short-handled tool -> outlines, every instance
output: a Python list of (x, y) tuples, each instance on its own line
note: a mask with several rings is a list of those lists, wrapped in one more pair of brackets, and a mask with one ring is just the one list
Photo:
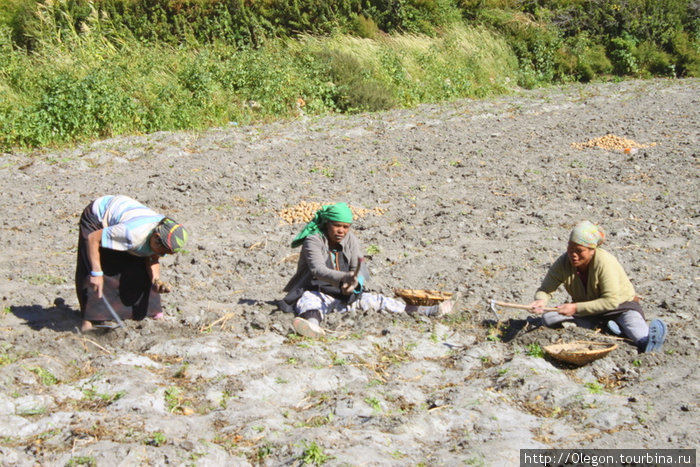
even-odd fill
[(361, 257), (358, 259), (358, 263), (353, 275), (353, 280), (354, 280), (358, 279), (364, 260), (365, 262), (365, 257)]
[(363, 263), (366, 260), (362, 257), (358, 259), (358, 263), (356, 269), (353, 271), (352, 278), (348, 283), (348, 285), (352, 284), (353, 283), (357, 283), (361, 270)]
[[(500, 317), (496, 309), (496, 306), (506, 307), (509, 308), (522, 309), (531, 311), (532, 309), (529, 305), (517, 304), (505, 302), (497, 301), (493, 299), (490, 302), (489, 310), (493, 312), (497, 319), (497, 321), (500, 321)], [(555, 311), (559, 311), (559, 308), (549, 307), (543, 307), (542, 310), (546, 312)]]

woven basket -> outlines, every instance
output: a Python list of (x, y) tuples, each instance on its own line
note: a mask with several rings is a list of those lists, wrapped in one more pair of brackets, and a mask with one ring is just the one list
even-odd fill
[(396, 296), (402, 298), (406, 303), (410, 305), (429, 306), (438, 304), (449, 299), (454, 295), (452, 293), (433, 290), (413, 289), (395, 289), (394, 291)]
[(551, 357), (563, 361), (579, 365), (583, 365), (603, 357), (617, 348), (617, 344), (613, 343), (596, 342), (592, 341), (575, 341), (567, 343), (555, 344), (545, 346), (543, 350)]

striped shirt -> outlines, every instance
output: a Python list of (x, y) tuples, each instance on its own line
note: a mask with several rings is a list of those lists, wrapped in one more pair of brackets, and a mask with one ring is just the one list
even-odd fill
[(149, 238), (159, 223), (165, 216), (157, 213), (131, 198), (121, 195), (113, 196), (102, 196), (95, 200), (92, 206), (93, 212), (102, 224), (103, 228), (101, 243), (102, 247), (120, 251), (126, 251), (136, 256), (150, 256), (155, 254), (150, 247)]

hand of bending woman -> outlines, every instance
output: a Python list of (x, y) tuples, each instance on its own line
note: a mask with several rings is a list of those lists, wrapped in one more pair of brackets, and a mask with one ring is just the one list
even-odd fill
[(171, 292), (171, 286), (167, 283), (159, 279), (155, 279), (152, 284), (153, 289), (158, 293), (167, 293)]
[(94, 291), (97, 293), (98, 298), (102, 299), (104, 281), (103, 276), (90, 276), (89, 282)]

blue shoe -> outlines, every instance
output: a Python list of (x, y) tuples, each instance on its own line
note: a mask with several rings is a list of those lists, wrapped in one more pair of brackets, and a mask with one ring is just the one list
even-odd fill
[(613, 334), (617, 336), (621, 336), (622, 332), (619, 326), (615, 321), (611, 320), (607, 322), (607, 329)]
[(649, 326), (649, 334), (647, 342), (645, 347), (644, 352), (653, 352), (660, 351), (663, 345), (666, 336), (667, 328), (666, 324), (662, 320), (658, 319), (653, 319)]

